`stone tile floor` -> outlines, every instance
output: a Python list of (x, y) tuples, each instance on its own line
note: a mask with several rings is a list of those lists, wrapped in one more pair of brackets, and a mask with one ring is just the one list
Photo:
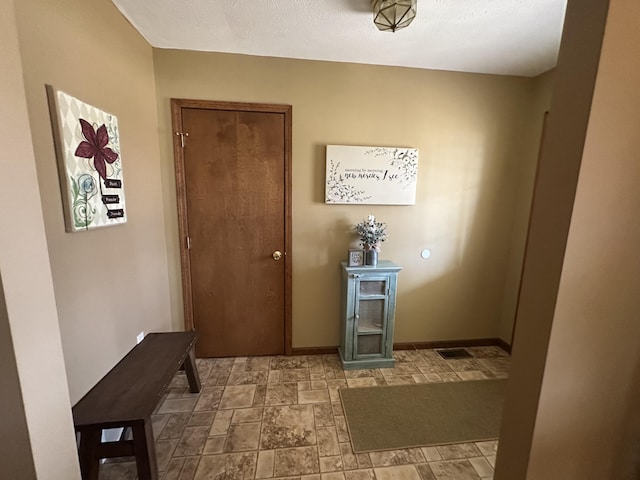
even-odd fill
[[(190, 394), (184, 373), (177, 374), (156, 410), (153, 421), (159, 471), (161, 480), (224, 480), (247, 479), (330, 480), (484, 480), (492, 478), (498, 441), (492, 441), (353, 454), (338, 391), (340, 388), (432, 382), (444, 382), (507, 377), (510, 357), (498, 347), (468, 347), (474, 358), (444, 360), (433, 350), (394, 351), (396, 366), (392, 368), (344, 371), (337, 355), (321, 355), (197, 359), (202, 385), (200, 394)], [(100, 480), (132, 480), (136, 478), (135, 463), (129, 459), (117, 459), (101, 465)]]

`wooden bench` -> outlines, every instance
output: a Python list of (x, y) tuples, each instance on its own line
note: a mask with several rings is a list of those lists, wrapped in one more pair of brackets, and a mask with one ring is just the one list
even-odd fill
[[(80, 434), (79, 449), (80, 466), (83, 480), (98, 480), (100, 459), (125, 456), (135, 456), (139, 480), (158, 480), (158, 474), (153, 431), (151, 421), (151, 416), (165, 389), (179, 369), (184, 369), (188, 379), (191, 393), (200, 392), (201, 385), (195, 362), (194, 346), (197, 339), (197, 332), (150, 333), (137, 345), (80, 400), (72, 409), (76, 432)], [(128, 441), (123, 434), (119, 441), (101, 442), (102, 430), (112, 428), (130, 429), (133, 438)]]

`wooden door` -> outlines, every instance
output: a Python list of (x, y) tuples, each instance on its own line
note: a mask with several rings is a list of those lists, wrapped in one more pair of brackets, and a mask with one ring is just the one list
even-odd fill
[(195, 350), (199, 357), (262, 355), (290, 353), (290, 254), (290, 192), (291, 106), (245, 104), (183, 100), (171, 100), (175, 138), (174, 145), (179, 215), (185, 320), (185, 328), (198, 330), (200, 337)]

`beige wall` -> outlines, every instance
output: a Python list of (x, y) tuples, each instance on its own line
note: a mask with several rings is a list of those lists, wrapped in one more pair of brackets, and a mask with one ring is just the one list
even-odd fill
[[(638, 404), (640, 379), (640, 313), (638, 307), (638, 290), (640, 286), (640, 223), (637, 216), (640, 203), (640, 96), (637, 89), (640, 84), (640, 58), (637, 53), (640, 48), (640, 4), (635, 0), (612, 0), (610, 4), (567, 245), (560, 283), (532, 447), (528, 479), (585, 478), (637, 479), (640, 475), (640, 440)], [(587, 460), (599, 458), (595, 465)]]
[[(89, 2), (78, 0), (49, 1), (45, 0), (27, 0), (16, 3), (18, 31), (44, 218), (71, 400), (75, 402), (132, 348), (139, 333), (171, 329), (166, 253), (155, 103), (152, 49), (108, 0)], [(54, 146), (44, 84), (50, 84), (90, 104), (117, 115), (120, 130), (128, 224), (78, 233), (65, 233)]]
[(2, 422), (3, 436), (12, 440), (4, 443), (0, 449), (0, 477), (18, 480), (29, 480), (35, 477), (35, 469), (33, 460), (20, 383), (15, 352), (12, 339), (8, 316), (1, 279), (0, 280), (0, 364), (2, 368), (0, 372), (0, 389), (3, 393), (0, 397), (0, 411), (2, 411)]
[[(520, 192), (530, 192), (532, 167), (535, 163), (541, 117), (536, 104), (538, 80), (411, 69), (154, 49), (165, 207), (174, 328), (182, 328), (175, 190), (169, 98), (185, 98), (293, 104), (293, 347), (338, 345), (339, 319), (339, 262), (345, 259), (347, 248), (357, 240), (351, 233), (352, 226), (370, 213), (389, 224), (389, 239), (383, 246), (382, 258), (391, 259), (403, 267), (399, 281), (395, 342), (411, 342), (498, 337), (504, 302), (509, 302), (513, 320), (513, 292), (504, 293), (513, 248), (521, 252), (524, 236), (514, 234), (514, 216), (522, 214), (522, 208), (516, 208)], [(324, 204), (325, 150), (326, 144), (401, 146), (420, 148), (420, 158), (416, 206), (341, 206)], [(422, 248), (429, 248), (433, 254), (427, 261), (420, 258)]]
[(0, 2), (0, 141), (3, 145), (0, 157), (4, 174), (0, 197), (0, 274), (2, 281), (0, 296), (0, 355), (2, 362), (0, 381), (1, 414), (0, 479), (31, 480), (36, 477), (41, 480), (80, 479), (79, 472), (54, 294), (44, 229), (42, 223), (42, 210), (36, 176), (36, 169), (29, 124), (15, 18), (14, 2)]
[[(640, 96), (636, 87), (640, 82), (639, 34), (640, 6), (636, 0), (570, 2), (558, 68), (547, 141), (543, 147), (542, 171), (532, 222), (532, 235), (525, 273), (525, 289), (516, 331), (512, 371), (496, 468), (496, 480), (522, 478), (533, 480), (598, 479), (632, 480), (640, 476), (640, 417), (637, 398), (640, 393), (640, 323), (638, 315), (638, 287), (640, 283), (640, 225), (637, 218), (640, 201), (640, 136)], [(606, 20), (601, 53), (599, 46)]]

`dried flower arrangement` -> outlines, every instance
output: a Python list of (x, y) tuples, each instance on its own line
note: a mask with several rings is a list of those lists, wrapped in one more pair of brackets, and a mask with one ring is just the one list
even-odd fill
[(374, 215), (369, 215), (367, 219), (355, 225), (355, 230), (360, 236), (360, 241), (362, 246), (366, 251), (373, 250), (380, 252), (380, 244), (386, 240), (387, 236), (386, 230), (387, 226), (385, 223), (377, 221), (376, 220)]

